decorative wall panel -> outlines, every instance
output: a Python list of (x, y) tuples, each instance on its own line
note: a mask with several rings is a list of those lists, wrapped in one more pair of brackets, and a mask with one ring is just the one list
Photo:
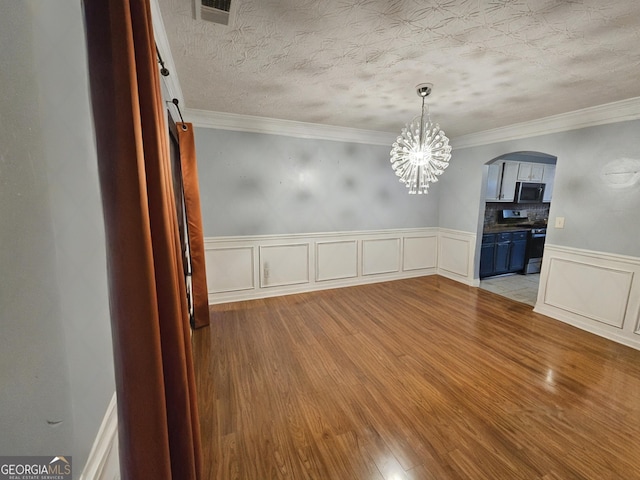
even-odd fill
[(302, 243), (291, 245), (272, 245), (260, 247), (260, 287), (267, 287), (281, 286), (308, 283), (310, 278), (309, 271), (309, 243)]
[(445, 230), (441, 229), (439, 237), (438, 262), (438, 273), (447, 277), (470, 284), (475, 284), (473, 277), (474, 274), (472, 266), (474, 265), (473, 258), (475, 251), (475, 244), (476, 236), (470, 233), (451, 230)]
[(406, 271), (430, 268), (435, 268), (437, 265), (437, 237), (435, 234), (431, 236), (411, 237), (405, 237), (403, 241), (403, 265), (402, 269)]
[(251, 246), (247, 246), (223, 248), (215, 248), (207, 249), (205, 244), (206, 273), (209, 293), (218, 293), (235, 291), (253, 289), (255, 284), (254, 279), (254, 248)]
[(600, 267), (590, 264), (562, 259), (552, 258), (549, 263), (549, 274), (545, 291), (544, 303), (615, 327), (622, 328), (625, 314), (630, 294), (633, 275), (632, 272)]
[(362, 267), (362, 275), (371, 275), (398, 272), (400, 269), (400, 238), (390, 238), (388, 239), (377, 239), (363, 240)]
[(358, 271), (357, 244), (357, 240), (344, 240), (346, 241), (316, 242), (316, 281), (323, 281), (357, 277)]
[(640, 349), (639, 321), (640, 317), (640, 258), (618, 255), (546, 244), (540, 278), (540, 284), (535, 311), (623, 344)]

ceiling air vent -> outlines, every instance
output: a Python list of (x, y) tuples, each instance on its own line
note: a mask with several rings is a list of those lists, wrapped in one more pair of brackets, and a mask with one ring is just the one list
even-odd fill
[(203, 20), (224, 25), (228, 25), (230, 16), (231, 4), (231, 0), (196, 0), (196, 11), (198, 11), (198, 3), (200, 3), (199, 14), (199, 18)]

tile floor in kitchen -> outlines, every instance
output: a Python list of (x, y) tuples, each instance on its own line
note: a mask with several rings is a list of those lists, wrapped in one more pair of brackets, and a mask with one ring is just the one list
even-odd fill
[(480, 283), (480, 288), (493, 292), (520, 302), (535, 306), (538, 290), (540, 274), (529, 274), (525, 275), (517, 274), (485, 278)]

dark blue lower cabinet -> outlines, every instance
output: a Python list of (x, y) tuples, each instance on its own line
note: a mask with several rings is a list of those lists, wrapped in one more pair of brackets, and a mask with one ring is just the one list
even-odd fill
[(495, 273), (500, 274), (509, 272), (511, 241), (500, 241), (496, 243), (495, 254)]
[(509, 271), (514, 272), (520, 271), (524, 269), (527, 237), (527, 232), (514, 232), (512, 236), (511, 251), (509, 266)]
[(524, 270), (527, 233), (526, 231), (518, 231), (514, 232), (507, 232), (492, 234), (484, 234), (482, 239), (480, 265), (480, 278), (507, 273), (518, 272)]
[(493, 275), (495, 270), (494, 263), (495, 247), (495, 243), (485, 244), (483, 243), (481, 247), (480, 271), (479, 273), (481, 278), (488, 276)]

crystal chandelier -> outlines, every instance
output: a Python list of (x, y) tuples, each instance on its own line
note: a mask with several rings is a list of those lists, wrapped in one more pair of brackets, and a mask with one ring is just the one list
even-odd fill
[(417, 86), (417, 93), (422, 99), (422, 109), (421, 116), (414, 118), (411, 123), (405, 126), (393, 144), (390, 156), (392, 167), (399, 179), (409, 190), (409, 194), (424, 194), (428, 193), (429, 182), (438, 182), (437, 176), (441, 175), (448, 166), (452, 150), (448, 139), (438, 125), (431, 122), (428, 109), (425, 105), (425, 99), (431, 92), (433, 84), (425, 83)]

